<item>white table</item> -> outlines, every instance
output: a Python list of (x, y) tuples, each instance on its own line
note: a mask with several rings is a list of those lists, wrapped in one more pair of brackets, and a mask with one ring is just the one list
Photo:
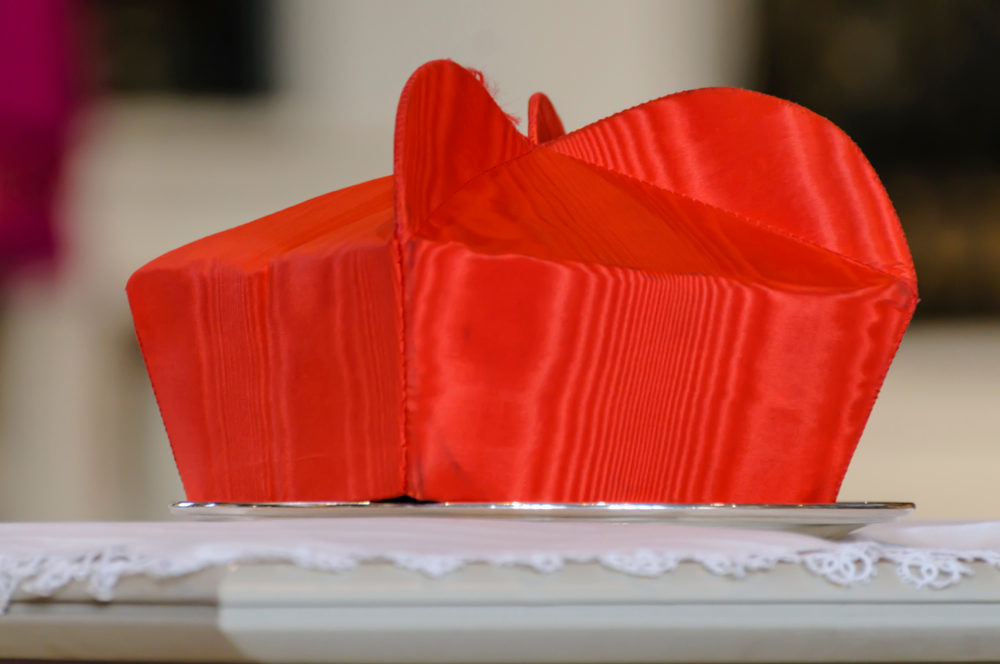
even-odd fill
[[(0, 622), (0, 658), (192, 661), (471, 661), (488, 662), (519, 661), (1000, 661), (1000, 571), (1000, 523), (878, 526), (847, 544), (749, 531), (687, 528), (664, 524), (655, 530), (615, 528), (613, 524), (589, 524), (585, 530), (562, 529), (550, 543), (554, 550), (562, 546), (580, 563), (528, 557), (526, 545), (540, 547), (538, 524), (426, 523), (411, 518), (408, 523), (350, 524), (317, 521), (300, 527), (327, 532), (316, 538), (275, 539), (284, 527), (259, 523), (272, 555), (298, 556), (297, 562), (224, 563), (239, 556), (217, 543), (244, 540), (248, 530), (221, 524), (137, 524), (134, 538), (123, 537), (130, 524), (91, 524), (97, 540), (162, 545), (174, 556), (197, 543), (217, 559), (200, 572), (159, 579), (124, 574), (111, 601), (96, 602), (83, 581), (72, 581), (46, 600), (18, 590)], [(822, 548), (876, 551), (875, 576), (849, 586), (834, 584), (800, 561), (771, 562), (771, 568), (747, 572), (743, 578), (712, 573), (713, 556), (741, 548), (774, 557), (795, 549), (807, 557)], [(58, 551), (68, 552), (86, 525), (74, 524), (0, 524), (0, 555), (26, 551), (32, 538), (47, 530)], [(671, 545), (682, 554), (674, 569), (648, 570), (647, 578), (618, 571), (608, 552), (632, 550), (643, 539), (662, 554)], [(905, 552), (963, 569), (947, 587), (936, 589), (903, 582), (897, 574)], [(507, 561), (475, 562), (478, 545), (498, 546), (492, 538), (511, 527)], [(336, 555), (363, 541), (375, 542), (349, 569), (333, 572), (300, 567), (342, 564)], [(450, 573), (431, 557), (456, 550), (466, 560)], [(394, 538), (410, 556), (378, 558), (390, 550)], [(711, 555), (700, 562), (684, 561), (694, 549)], [(580, 544), (588, 541), (596, 558), (587, 562)], [(427, 540), (410, 538), (416, 532), (427, 532)]]

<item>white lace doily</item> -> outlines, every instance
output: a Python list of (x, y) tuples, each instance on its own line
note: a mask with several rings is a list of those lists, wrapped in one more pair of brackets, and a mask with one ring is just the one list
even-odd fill
[(801, 534), (655, 523), (544, 522), (418, 518), (349, 518), (177, 523), (50, 523), (0, 524), (0, 611), (6, 609), (16, 591), (47, 597), (72, 581), (83, 583), (97, 600), (111, 601), (117, 582), (125, 576), (177, 577), (219, 565), (238, 563), (285, 563), (313, 570), (340, 572), (371, 562), (385, 562), (437, 578), (473, 563), (525, 567), (541, 573), (553, 573), (569, 563), (595, 563), (620, 573), (650, 577), (668, 573), (684, 562), (698, 564), (714, 574), (738, 578), (775, 568), (778, 564), (796, 564), (831, 583), (846, 586), (868, 583), (877, 572), (876, 563), (892, 563), (901, 582), (917, 587), (939, 589), (956, 584), (972, 573), (969, 562), (984, 562), (1000, 569), (1000, 523), (904, 523), (868, 527), (847, 541), (835, 542)]

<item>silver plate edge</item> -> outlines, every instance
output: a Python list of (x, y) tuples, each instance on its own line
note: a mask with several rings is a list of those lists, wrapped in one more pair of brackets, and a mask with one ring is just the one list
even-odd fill
[(656, 518), (688, 515), (700, 519), (772, 519), (778, 517), (789, 518), (788, 512), (793, 512), (798, 520), (810, 522), (831, 520), (835, 522), (857, 518), (863, 521), (878, 521), (899, 518), (913, 512), (916, 504), (909, 502), (850, 502), (823, 504), (746, 504), (724, 503), (691, 504), (661, 503), (538, 503), (516, 502), (494, 503), (398, 503), (366, 502), (271, 502), (261, 503), (181, 501), (171, 504), (170, 509), (175, 515), (225, 518), (274, 517), (300, 513), (304, 517), (311, 513), (336, 512), (341, 516), (404, 516), (542, 518), (592, 519), (609, 520), (626, 516)]

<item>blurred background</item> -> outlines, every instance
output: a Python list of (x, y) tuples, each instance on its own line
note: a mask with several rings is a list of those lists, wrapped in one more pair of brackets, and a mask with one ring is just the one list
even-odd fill
[(133, 334), (123, 285), (133, 270), (171, 248), (320, 194), (391, 172), (391, 145), (396, 99), (410, 72), (427, 60), (446, 56), (487, 73), (505, 110), (524, 118), (531, 93), (546, 90), (570, 130), (646, 100), (688, 88), (728, 84), (756, 89), (799, 102), (841, 125), (869, 156), (895, 202), (916, 262), (922, 301), (883, 389), (840, 495), (841, 500), (912, 500), (924, 518), (1000, 518), (1000, 311), (1000, 3), (964, 1), (787, 2), (774, 0), (570, 1), (101, 0), (0, 0), (0, 520), (146, 519), (167, 517), (167, 505), (184, 497)]

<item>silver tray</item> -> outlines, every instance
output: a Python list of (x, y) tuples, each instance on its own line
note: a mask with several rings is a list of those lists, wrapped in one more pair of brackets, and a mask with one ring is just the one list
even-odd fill
[(891, 521), (910, 514), (915, 510), (915, 504), (907, 502), (868, 502), (790, 505), (732, 504), (547, 503), (404, 503), (378, 502), (280, 502), (262, 503), (194, 502), (183, 501), (170, 506), (174, 515), (199, 519), (216, 519), (390, 517), (481, 518), (557, 521), (566, 520), (627, 522), (674, 522), (697, 525), (791, 531), (827, 537), (842, 537), (863, 526)]

